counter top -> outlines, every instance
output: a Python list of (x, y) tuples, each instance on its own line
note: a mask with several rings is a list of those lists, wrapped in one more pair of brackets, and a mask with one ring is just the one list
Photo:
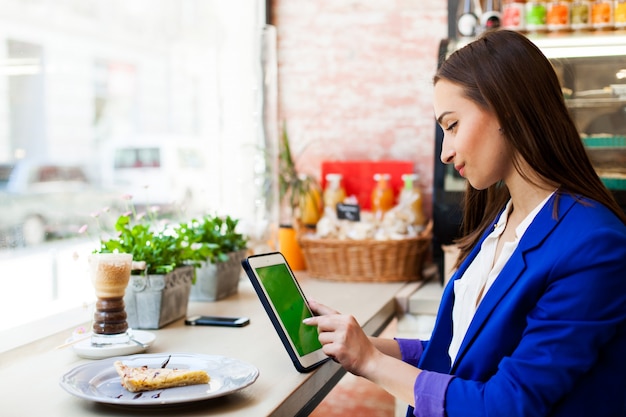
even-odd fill
[[(255, 383), (235, 393), (222, 397), (189, 404), (146, 409), (100, 404), (74, 397), (63, 390), (59, 384), (61, 376), (75, 367), (90, 361), (77, 356), (72, 347), (57, 349), (71, 334), (71, 329), (19, 348), (0, 354), (0, 380), (2, 384), (2, 399), (3, 415), (30, 416), (40, 415), (65, 417), (98, 415), (133, 416), (139, 415), (214, 416), (296, 416), (310, 413), (346, 372), (337, 364), (330, 360), (309, 374), (300, 374), (294, 367), (249, 281), (242, 279), (238, 293), (226, 299), (214, 302), (190, 302), (188, 316), (197, 315), (250, 316), (250, 325), (240, 328), (185, 326), (183, 318), (155, 332), (156, 340), (146, 353), (192, 353), (227, 356), (247, 362), (257, 367), (260, 373)], [(309, 297), (343, 312), (353, 314), (369, 335), (378, 335), (395, 315), (397, 306), (396, 295), (402, 293), (406, 283), (343, 283), (308, 278), (302, 273), (296, 273), (304, 293)]]

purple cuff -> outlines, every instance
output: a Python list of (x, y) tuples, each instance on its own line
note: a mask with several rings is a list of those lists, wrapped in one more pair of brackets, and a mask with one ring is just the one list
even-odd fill
[(422, 371), (416, 379), (414, 386), (415, 409), (413, 414), (417, 417), (445, 417), (445, 396), (450, 381), (455, 377), (452, 375), (428, 371)]
[(415, 339), (408, 339), (394, 338), (398, 342), (401, 353), (401, 357), (402, 361), (410, 364), (416, 367), (422, 354), (424, 349), (423, 346), (422, 341)]

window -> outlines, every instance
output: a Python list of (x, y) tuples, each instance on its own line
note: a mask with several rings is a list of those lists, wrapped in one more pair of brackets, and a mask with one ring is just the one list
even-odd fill
[[(76, 233), (92, 214), (129, 191), (131, 176), (114, 182), (114, 172), (126, 168), (167, 168), (171, 165), (196, 170), (188, 177), (203, 180), (203, 191), (196, 210), (221, 212), (243, 219), (242, 224), (258, 224), (259, 207), (267, 208), (267, 201), (256, 190), (268, 166), (259, 163), (271, 142), (265, 133), (262, 104), (267, 85), (264, 68), (265, 0), (135, 0), (128, 2), (108, 2), (68, 0), (58, 4), (42, 0), (6, 0), (0, 20), (0, 156), (0, 277), (4, 278), (0, 299), (0, 340), (9, 340), (1, 332), (29, 329), (27, 324), (45, 316), (67, 312), (68, 322), (54, 323), (63, 329), (91, 319), (89, 305), (96, 299), (86, 273), (86, 256), (97, 244), (97, 236)], [(19, 172), (50, 184), (74, 184), (70, 187), (48, 187), (32, 190), (20, 185), (23, 178)], [(182, 174), (176, 176), (175, 190), (183, 188), (189, 181)], [(142, 181), (156, 181), (155, 189), (163, 177), (139, 174)], [(144, 137), (153, 138), (159, 146), (143, 146)], [(11, 347), (0, 344), (0, 351)]]
[(115, 152), (115, 157), (114, 168), (118, 170), (123, 169), (142, 168), (147, 167), (158, 168), (160, 165), (160, 150), (157, 148), (150, 147), (148, 148), (129, 148), (117, 149)]

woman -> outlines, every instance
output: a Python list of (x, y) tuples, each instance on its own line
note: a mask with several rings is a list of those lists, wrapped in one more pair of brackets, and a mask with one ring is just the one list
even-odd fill
[(625, 416), (626, 406), (626, 217), (596, 175), (563, 100), (559, 82), (548, 60), (532, 42), (518, 33), (504, 30), (489, 32), (450, 56), (441, 66), (434, 79), (434, 113), (444, 132), (441, 160), (454, 166), (468, 182), (458, 269), (445, 290), (430, 341), (369, 339), (352, 316), (342, 315), (312, 300), (309, 305), (318, 315), (305, 323), (318, 326), (320, 339), (326, 353), (351, 372), (371, 380), (413, 407), (409, 414), (421, 416)]

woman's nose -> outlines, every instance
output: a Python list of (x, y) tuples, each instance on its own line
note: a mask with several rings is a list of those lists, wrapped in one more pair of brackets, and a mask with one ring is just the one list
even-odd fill
[(444, 138), (442, 145), (442, 150), (440, 156), (441, 161), (445, 164), (449, 164), (453, 163), (455, 152), (451, 147), (447, 145), (447, 142)]

